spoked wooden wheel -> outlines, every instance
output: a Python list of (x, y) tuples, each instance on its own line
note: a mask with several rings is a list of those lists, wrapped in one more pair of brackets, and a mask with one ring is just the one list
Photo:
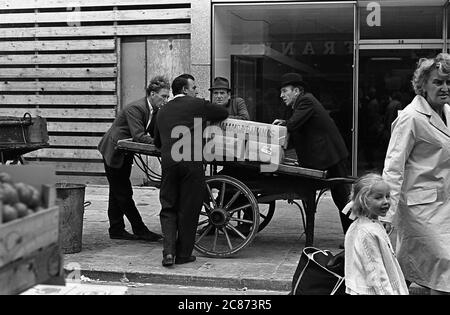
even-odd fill
[(225, 257), (233, 255), (250, 244), (257, 232), (259, 227), (259, 211), (258, 204), (254, 195), (247, 186), (235, 178), (223, 175), (216, 175), (206, 179), (207, 193), (200, 216), (197, 231), (197, 237), (195, 245), (196, 250), (206, 255), (214, 257)]

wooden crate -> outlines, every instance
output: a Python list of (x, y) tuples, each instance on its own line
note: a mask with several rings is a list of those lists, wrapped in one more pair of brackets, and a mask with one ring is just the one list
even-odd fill
[(50, 167), (22, 165), (18, 166), (0, 166), (0, 171), (10, 174), (14, 182), (22, 182), (32, 185), (41, 192), (42, 204), (45, 209), (29, 216), (6, 223), (0, 224), (0, 294), (18, 294), (40, 283), (47, 283), (64, 284), (63, 257), (60, 247), (60, 210), (56, 203), (56, 192), (54, 184), (55, 171)]

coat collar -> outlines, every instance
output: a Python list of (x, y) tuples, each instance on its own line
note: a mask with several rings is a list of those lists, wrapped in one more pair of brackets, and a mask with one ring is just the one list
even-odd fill
[(420, 113), (426, 115), (429, 119), (430, 124), (449, 137), (450, 137), (450, 129), (448, 126), (450, 123), (450, 107), (448, 104), (444, 105), (444, 112), (446, 116), (447, 123), (447, 127), (443, 121), (435, 111), (431, 107), (423, 96), (417, 95), (413, 101), (413, 105), (415, 110)]

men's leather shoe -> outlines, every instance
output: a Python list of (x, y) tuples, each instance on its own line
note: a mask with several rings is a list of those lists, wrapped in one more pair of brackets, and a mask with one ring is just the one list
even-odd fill
[(178, 255), (175, 259), (175, 264), (183, 264), (193, 262), (196, 260), (196, 256), (182, 257), (178, 257)]
[(147, 232), (142, 233), (138, 234), (135, 234), (139, 240), (142, 240), (151, 242), (155, 242), (160, 240), (163, 238), (162, 235), (160, 235), (156, 233), (149, 231)]
[(174, 259), (173, 255), (169, 254), (163, 256), (162, 265), (166, 267), (171, 266), (174, 264)]
[(138, 240), (138, 236), (135, 235), (130, 233), (125, 230), (121, 231), (123, 232), (117, 233), (110, 233), (110, 239), (127, 240)]

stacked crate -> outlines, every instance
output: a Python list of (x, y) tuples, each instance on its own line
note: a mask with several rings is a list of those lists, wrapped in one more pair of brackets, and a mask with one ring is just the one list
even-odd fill
[[(60, 248), (60, 231), (59, 208), (56, 204), (56, 194), (54, 184), (55, 171), (48, 167), (43, 167), (20, 165), (22, 166), (0, 166), (0, 213), (0, 295), (9, 294), (18, 294), (40, 283), (64, 284), (63, 258)], [(31, 191), (35, 191), (33, 197), (33, 201), (29, 201), (30, 196), (22, 197), (19, 186), (32, 186)], [(21, 213), (19, 203), (25, 208)], [(10, 214), (13, 208), (17, 213)], [(16, 194), (10, 190), (16, 189)]]

